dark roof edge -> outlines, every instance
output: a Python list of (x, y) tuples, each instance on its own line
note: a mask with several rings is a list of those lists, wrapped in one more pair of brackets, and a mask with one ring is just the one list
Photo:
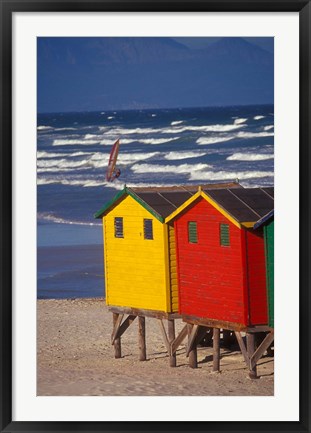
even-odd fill
[(163, 223), (164, 222), (164, 218), (160, 215), (152, 208), (145, 202), (139, 197), (136, 195), (134, 191), (129, 188), (125, 186), (124, 189), (119, 192), (97, 212), (94, 214), (94, 218), (102, 218), (110, 209), (113, 206), (121, 199), (126, 195), (129, 195), (142, 206), (150, 213), (161, 222)]
[(94, 218), (100, 218), (105, 214), (108, 209), (127, 193), (127, 187), (125, 186), (123, 190), (122, 190), (118, 193), (108, 202), (98, 211), (94, 214)]
[(273, 209), (259, 220), (255, 223), (253, 228), (256, 229), (258, 228), (267, 222), (273, 217), (274, 217), (274, 209)]

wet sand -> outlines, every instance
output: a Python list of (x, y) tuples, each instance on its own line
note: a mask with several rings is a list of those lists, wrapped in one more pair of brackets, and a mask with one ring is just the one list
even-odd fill
[[(274, 394), (274, 363), (272, 357), (265, 356), (259, 362), (258, 371), (259, 379), (253, 380), (249, 379), (245, 363), (240, 352), (221, 348), (221, 373), (212, 373), (212, 347), (198, 347), (198, 369), (190, 369), (185, 353), (185, 344), (181, 345), (177, 353), (177, 368), (169, 367), (169, 360), (157, 320), (146, 318), (147, 361), (139, 361), (138, 344), (138, 325), (136, 320), (122, 337), (122, 359), (114, 359), (114, 349), (110, 341), (112, 326), (112, 315), (108, 310), (103, 299), (47, 300), (37, 300), (37, 395), (44, 396), (167, 396), (268, 396)], [(176, 332), (184, 326), (179, 319), (176, 323)]]

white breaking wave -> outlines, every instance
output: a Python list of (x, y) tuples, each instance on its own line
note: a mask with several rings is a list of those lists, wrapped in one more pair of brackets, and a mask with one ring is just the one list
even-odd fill
[(151, 114), (152, 117), (156, 117), (158, 115), (154, 114)]
[(266, 131), (270, 131), (268, 130), (274, 129), (274, 125), (268, 125), (264, 127), (265, 132)]
[(54, 128), (50, 126), (40, 125), (41, 126), (37, 126), (37, 130), (50, 130), (54, 129)]
[(98, 144), (98, 140), (87, 140), (80, 138), (82, 139), (58, 139), (54, 140), (52, 145), (54, 146), (69, 145), (91, 145)]
[(272, 132), (249, 132), (241, 131), (237, 133), (237, 138), (256, 138), (265, 137), (274, 136), (274, 133)]
[(69, 157), (74, 157), (91, 155), (93, 154), (89, 152), (83, 152), (65, 153), (55, 153), (42, 151), (38, 151), (37, 153), (37, 157), (38, 159), (45, 158), (50, 158)]
[(112, 128), (107, 132), (109, 135), (118, 136), (136, 134), (176, 134), (188, 131), (216, 132), (224, 132), (231, 131), (245, 127), (246, 125), (232, 123), (234, 124), (220, 124), (197, 126), (190, 126), (192, 125), (177, 127), (169, 128), (135, 128), (131, 129), (125, 128)]
[(170, 173), (174, 174), (179, 173), (189, 173), (206, 169), (212, 167), (208, 165), (202, 163), (194, 165), (188, 164), (183, 164), (175, 166), (170, 165), (144, 164), (137, 164), (132, 167), (131, 166), (131, 170), (138, 174), (145, 173)]
[(237, 172), (219, 171), (215, 172), (211, 171), (195, 171), (190, 174), (190, 180), (233, 180), (237, 179), (242, 180), (247, 179), (273, 177), (275, 173), (268, 171), (241, 171)]
[(271, 159), (275, 158), (273, 154), (264, 154), (246, 153), (236, 153), (226, 158), (227, 160), (246, 161), (258, 161)]
[(54, 131), (58, 132), (59, 131), (66, 131), (70, 130), (73, 131), (77, 130), (77, 128), (69, 127), (56, 128), (51, 126), (47, 126), (41, 125), (42, 126), (38, 126), (37, 129), (37, 130), (41, 131), (40, 130), (44, 131), (45, 130)]
[(257, 115), (256, 117), (255, 115), (253, 119), (256, 120), (260, 120), (266, 117), (266, 116), (261, 115)]
[(220, 142), (224, 142), (229, 141), (235, 139), (249, 139), (263, 137), (273, 136), (275, 134), (272, 132), (266, 132), (268, 131), (260, 132), (250, 132), (240, 131), (234, 134), (223, 135), (210, 137), (200, 137), (200, 138), (196, 140), (196, 143), (200, 145), (208, 144), (212, 144)]
[(37, 151), (37, 158), (48, 158), (63, 157), (68, 155), (64, 153), (53, 153), (42, 151)]
[(113, 128), (108, 131), (109, 134), (112, 134), (118, 136), (136, 134), (146, 134), (157, 133), (162, 130), (161, 129), (147, 128), (135, 128), (131, 129), (125, 128)]
[(213, 124), (215, 125), (195, 126), (189, 126), (179, 127), (168, 129), (162, 129), (158, 131), (161, 133), (178, 133), (176, 134), (182, 133), (186, 131), (191, 131), (212, 132), (227, 132), (236, 130), (244, 127), (247, 125), (239, 124)]
[[(63, 158), (59, 159), (41, 159), (37, 161), (37, 169), (39, 173), (45, 172), (64, 171), (78, 170), (82, 169), (93, 168), (99, 168), (107, 166), (109, 158), (109, 154), (104, 154), (100, 152), (93, 153), (81, 152), (77, 152), (72, 154), (61, 154), (67, 156), (89, 156), (88, 158), (75, 161)], [(150, 152), (148, 153), (119, 153), (118, 160), (118, 165), (125, 165), (134, 163), (138, 161), (144, 161), (153, 157), (159, 155), (159, 152)], [(54, 154), (55, 155), (60, 156), (60, 154)]]
[(115, 189), (120, 190), (124, 189), (124, 184), (116, 180), (113, 182), (100, 181), (84, 179), (78, 180), (80, 179), (70, 180), (71, 179), (56, 178), (50, 179), (52, 178), (38, 178), (37, 181), (37, 185), (57, 184), (61, 184), (67, 186), (72, 186), (91, 187), (108, 186)]
[(63, 218), (59, 217), (56, 216), (52, 214), (42, 213), (38, 213), (38, 219), (40, 219), (44, 221), (55, 222), (53, 223), (64, 224), (76, 225), (91, 226), (99, 226), (101, 225), (100, 221), (99, 223), (95, 222), (87, 222), (67, 220)]
[(171, 124), (172, 126), (180, 124), (184, 123), (183, 122), (182, 120), (178, 121), (172, 121)]
[(73, 161), (65, 159), (52, 159), (46, 160), (42, 159), (44, 160), (39, 160), (37, 161), (37, 165), (38, 169), (43, 169), (52, 168), (56, 170), (62, 171), (61, 170), (70, 168), (71, 169), (81, 168), (84, 167), (88, 165), (90, 166), (94, 166), (91, 162), (90, 160), (83, 160)]
[(154, 138), (146, 139), (142, 139), (136, 140), (140, 143), (145, 144), (162, 144), (177, 140), (180, 137), (171, 137), (173, 138), (168, 138), (158, 139)]
[(247, 120), (247, 118), (237, 118), (234, 120), (234, 124), (238, 125), (246, 122)]
[(54, 146), (75, 145), (94, 145), (98, 144), (107, 145), (113, 145), (115, 141), (115, 139), (106, 139), (102, 140), (98, 139), (99, 140), (93, 139), (88, 139), (83, 138), (79, 139), (57, 139), (53, 141), (52, 145)]
[(229, 135), (227, 136), (223, 136), (205, 137), (201, 137), (196, 140), (196, 143), (200, 145), (205, 145), (212, 144), (229, 141), (236, 137), (234, 136)]
[(182, 151), (180, 152), (176, 151), (172, 151), (165, 155), (164, 154), (164, 158), (168, 160), (179, 160), (191, 158), (201, 157), (206, 155), (208, 153), (202, 152), (192, 152)]

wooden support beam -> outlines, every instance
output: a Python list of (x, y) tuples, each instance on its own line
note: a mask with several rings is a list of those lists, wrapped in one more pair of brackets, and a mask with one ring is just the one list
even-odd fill
[[(255, 334), (253, 333), (247, 333), (246, 336), (247, 346), (247, 350), (249, 359), (251, 359), (255, 351)], [(251, 366), (251, 362), (249, 362), (249, 377), (252, 379), (256, 379), (258, 378), (257, 373), (257, 368), (256, 364), (253, 366)]]
[[(192, 368), (197, 368), (198, 364), (197, 363), (197, 346), (195, 338), (194, 338), (191, 346), (191, 350), (189, 352), (189, 366)], [(188, 348), (190, 345), (190, 339), (192, 334), (193, 328), (195, 325), (188, 324), (187, 326), (188, 336)]]
[(199, 326), (197, 325), (193, 325), (191, 331), (190, 335), (189, 335), (187, 347), (186, 354), (187, 358), (188, 357), (190, 352), (193, 348), (194, 344), (196, 344), (196, 339), (199, 328)]
[(112, 343), (113, 345), (116, 339), (117, 334), (119, 330), (119, 328), (123, 319), (124, 314), (113, 313), (113, 320), (114, 326), (111, 338), (111, 340)]
[(118, 329), (116, 329), (116, 333), (113, 335), (113, 339), (112, 343), (114, 343), (114, 340), (121, 337), (123, 334), (133, 322), (135, 320), (137, 316), (130, 315), (124, 320), (122, 324), (120, 324)]
[(219, 372), (220, 370), (220, 329), (218, 328), (214, 328), (213, 333), (213, 372)]
[(253, 354), (250, 360), (250, 366), (252, 370), (256, 365), (259, 360), (262, 356), (263, 354), (268, 348), (273, 341), (274, 339), (274, 331), (273, 331), (268, 334), (267, 334), (265, 338), (254, 353)]
[(237, 323), (222, 321), (205, 318), (199, 318), (195, 316), (182, 315), (182, 317), (183, 321), (190, 324), (194, 324), (203, 326), (211, 328), (215, 328), (226, 329), (234, 331), (242, 331), (246, 330), (247, 327), (245, 325)]
[[(116, 359), (121, 358), (121, 339), (119, 338), (113, 340), (115, 355), (115, 357)], [(119, 327), (119, 323), (121, 323), (123, 316), (123, 314), (120, 320), (120, 315), (117, 313), (113, 313), (113, 335)]]
[(175, 323), (174, 319), (169, 319), (168, 322), (168, 338), (170, 345), (170, 366), (172, 367), (176, 367), (176, 353), (172, 353), (172, 345), (175, 339)]
[(184, 340), (186, 337), (188, 333), (187, 328), (187, 323), (182, 329), (171, 345), (171, 348), (172, 354), (175, 354), (177, 350), (180, 345)]
[(139, 346), (139, 360), (141, 361), (145, 361), (146, 359), (146, 343), (145, 324), (145, 317), (141, 316), (138, 316), (138, 326)]
[(162, 335), (164, 342), (164, 343), (169, 354), (170, 356), (171, 354), (171, 346), (168, 340), (168, 339), (165, 328), (163, 324), (162, 318), (158, 320), (159, 325)]
[(161, 311), (155, 310), (150, 310), (134, 308), (126, 307), (109, 306), (108, 308), (110, 312), (121, 314), (126, 314), (130, 315), (139, 316), (149, 317), (163, 319), (177, 318), (181, 318), (180, 314), (174, 313), (169, 313)]
[(246, 365), (249, 366), (249, 362), (250, 360), (243, 340), (240, 332), (236, 331), (235, 330), (235, 335), (237, 339), (239, 346), (245, 361)]

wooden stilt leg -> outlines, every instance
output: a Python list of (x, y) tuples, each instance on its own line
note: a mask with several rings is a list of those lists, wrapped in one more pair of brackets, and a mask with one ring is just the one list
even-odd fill
[[(172, 345), (172, 344), (175, 339), (175, 323), (174, 319), (169, 319), (168, 322), (168, 337), (170, 345)], [(176, 367), (176, 351), (174, 354), (170, 354), (170, 366), (172, 367)]]
[[(116, 340), (115, 338), (114, 345), (115, 357), (116, 359), (121, 358), (121, 338), (117, 338)], [(118, 313), (113, 313), (113, 326), (115, 327), (116, 324), (118, 319), (119, 315)]]
[[(251, 359), (252, 356), (255, 351), (255, 334), (253, 333), (247, 333), (246, 338), (247, 346), (247, 350), (249, 359)], [(252, 367), (250, 363), (249, 368), (249, 377), (252, 379), (257, 379), (257, 366), (255, 365)]]
[(145, 326), (145, 317), (141, 316), (139, 316), (138, 319), (138, 324), (139, 344), (139, 360), (141, 361), (145, 361), (146, 359), (146, 345)]
[[(196, 341), (192, 344), (192, 348), (190, 352), (189, 353), (189, 366), (192, 368), (197, 368), (197, 345)], [(187, 325), (188, 335), (188, 342), (190, 339), (191, 333), (193, 325), (189, 324)]]
[(213, 331), (213, 372), (219, 372), (220, 370), (220, 329), (218, 328), (214, 328)]

